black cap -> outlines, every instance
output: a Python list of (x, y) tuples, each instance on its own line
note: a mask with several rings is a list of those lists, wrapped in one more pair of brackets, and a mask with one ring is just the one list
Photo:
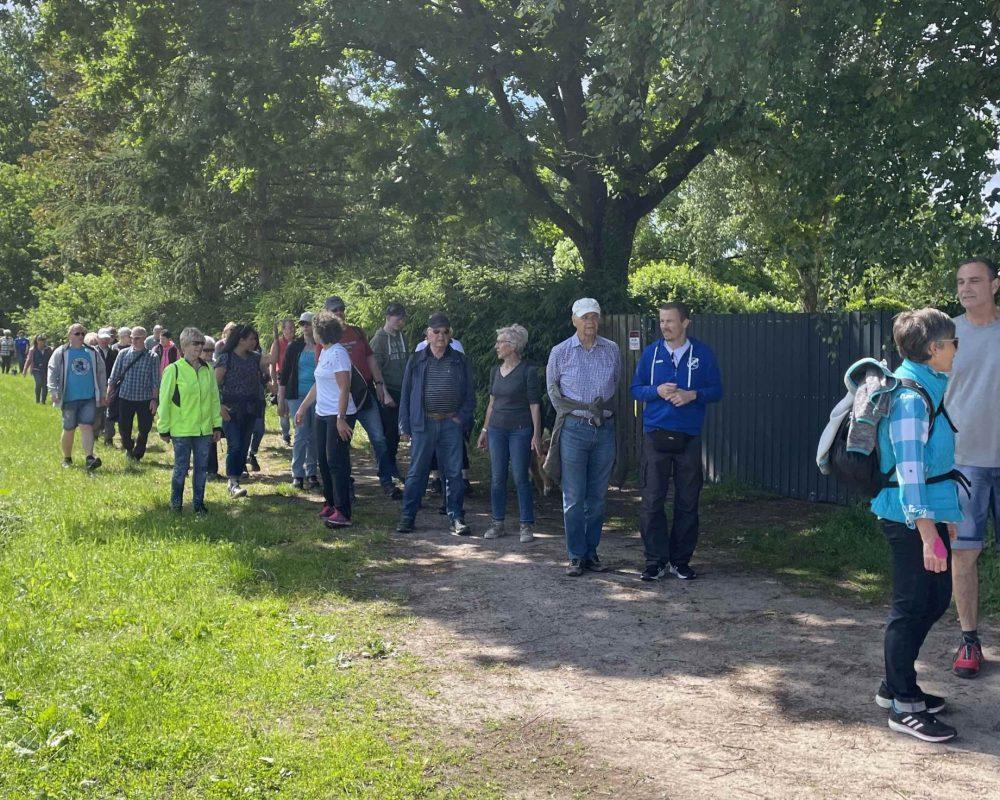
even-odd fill
[(385, 316), (405, 316), (406, 312), (405, 308), (401, 303), (395, 302), (390, 302), (387, 306), (385, 312)]
[(428, 327), (433, 328), (451, 328), (451, 324), (449, 318), (443, 313), (438, 312), (431, 315), (428, 320)]
[(324, 304), (324, 308), (330, 312), (334, 312), (340, 310), (345, 309), (346, 305), (341, 297), (334, 295), (327, 298)]

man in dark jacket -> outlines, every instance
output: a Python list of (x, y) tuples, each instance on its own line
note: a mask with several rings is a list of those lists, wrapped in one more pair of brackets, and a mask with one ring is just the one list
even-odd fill
[(401, 517), (396, 529), (400, 533), (413, 532), (415, 517), (426, 488), (433, 454), (437, 451), (446, 486), (446, 507), (453, 535), (469, 535), (471, 530), (464, 520), (464, 487), (462, 477), (462, 444), (465, 436), (472, 428), (475, 397), (471, 365), (465, 356), (450, 346), (451, 324), (445, 314), (437, 313), (429, 318), (427, 332), (428, 347), (412, 356), (408, 362), (404, 373), (399, 412), (400, 437), (407, 440), (412, 438), (411, 461), (404, 488)]
[[(722, 382), (714, 353), (705, 343), (685, 335), (691, 319), (688, 309), (683, 303), (669, 302), (659, 309), (659, 325), (662, 338), (647, 346), (638, 362), (631, 386), (632, 398), (644, 403), (641, 473), (642, 501), (640, 512), (640, 526), (645, 549), (645, 568), (641, 577), (647, 581), (659, 580), (668, 569), (680, 579), (689, 580), (697, 576), (689, 564), (697, 541), (699, 529), (698, 503), (703, 482), (700, 435), (708, 403), (718, 402), (722, 396)], [(673, 522), (669, 533), (664, 507), (672, 479), (674, 485)]]

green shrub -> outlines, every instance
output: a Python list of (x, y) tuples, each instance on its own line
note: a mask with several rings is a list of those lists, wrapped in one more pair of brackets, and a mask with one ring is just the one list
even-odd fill
[(763, 294), (752, 297), (734, 285), (721, 283), (687, 265), (659, 261), (644, 265), (629, 276), (629, 293), (642, 307), (651, 310), (666, 301), (682, 301), (689, 305), (694, 313), (729, 313), (779, 311), (795, 311), (794, 303), (772, 295)]
[(878, 311), (897, 312), (905, 310), (911, 307), (902, 300), (892, 297), (882, 295), (871, 298), (856, 297), (846, 304), (845, 311), (873, 312)]

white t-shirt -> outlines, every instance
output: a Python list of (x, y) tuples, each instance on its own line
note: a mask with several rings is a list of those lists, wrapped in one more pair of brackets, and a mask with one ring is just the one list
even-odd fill
[[(450, 342), (451, 347), (456, 351), (464, 354), (464, 349), (460, 341), (456, 339), (452, 339)], [(428, 346), (426, 339), (425, 339), (418, 342), (415, 348), (414, 352), (420, 352)]]
[[(323, 417), (336, 416), (339, 410), (340, 389), (336, 379), (336, 373), (345, 372), (350, 376), (351, 366), (350, 358), (344, 347), (339, 344), (335, 344), (331, 347), (322, 349), (314, 374), (316, 381), (316, 414)], [(349, 397), (347, 407), (347, 414), (356, 414), (356, 409), (353, 399)]]

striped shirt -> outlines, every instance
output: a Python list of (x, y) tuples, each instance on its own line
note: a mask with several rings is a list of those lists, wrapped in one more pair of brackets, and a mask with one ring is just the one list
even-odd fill
[(124, 374), (124, 379), (117, 394), (121, 399), (133, 401), (149, 401), (157, 395), (159, 386), (159, 364), (157, 358), (147, 350), (137, 351), (130, 349), (120, 351), (114, 363), (109, 380), (110, 385)]
[(455, 360), (444, 356), (439, 359), (430, 354), (427, 359), (427, 366), (424, 384), (424, 410), (429, 413), (444, 414), (451, 414), (457, 412), (461, 402), (457, 389), (452, 362)]
[[(606, 400), (613, 398), (617, 390), (621, 371), (620, 351), (616, 343), (599, 335), (589, 351), (584, 348), (578, 336), (574, 335), (551, 349), (546, 371), (546, 386), (559, 386), (563, 397), (583, 403), (592, 403), (599, 398)], [(589, 417), (588, 411), (577, 410), (572, 412), (576, 416)], [(612, 412), (605, 409), (605, 416), (611, 416)]]

